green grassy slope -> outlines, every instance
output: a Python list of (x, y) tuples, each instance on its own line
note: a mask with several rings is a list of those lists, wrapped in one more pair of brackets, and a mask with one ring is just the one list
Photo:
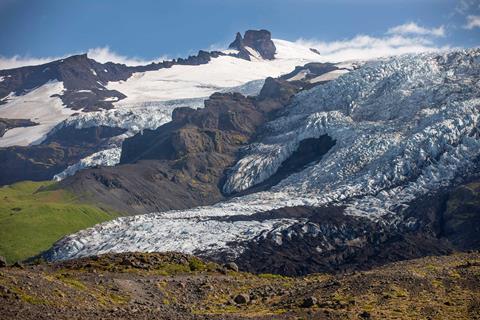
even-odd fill
[(12, 262), (33, 256), (48, 248), (63, 236), (91, 226), (97, 223), (113, 219), (119, 215), (117, 213), (107, 212), (94, 206), (80, 203), (76, 200), (74, 195), (66, 191), (49, 189), (53, 182), (34, 182), (26, 181), (7, 186), (0, 187), (0, 255), (4, 256), (8, 262)]

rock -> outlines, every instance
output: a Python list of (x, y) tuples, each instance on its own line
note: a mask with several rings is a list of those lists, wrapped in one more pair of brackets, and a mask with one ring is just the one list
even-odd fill
[(15, 264), (14, 262), (13, 267), (18, 268), (24, 269), (22, 268), (24, 268), (23, 264), (19, 261), (15, 262)]
[(365, 319), (371, 319), (371, 314), (367, 311), (363, 311), (363, 312), (359, 314), (360, 318)]
[(239, 50), (244, 46), (243, 43), (243, 38), (239, 32), (237, 32), (235, 40), (230, 44), (228, 48), (230, 49), (234, 49)]
[(317, 299), (315, 297), (311, 296), (312, 297), (305, 298), (301, 305), (301, 307), (305, 308), (309, 308), (315, 306), (317, 303)]
[(6, 267), (7, 265), (6, 259), (2, 256), (0, 256), (0, 268)]
[(237, 272), (239, 271), (239, 269), (236, 263), (232, 262), (228, 262), (230, 263), (225, 264), (225, 268), (229, 270), (231, 270)]
[(320, 306), (318, 307), (325, 308), (331, 308), (333, 304), (331, 301), (325, 301), (323, 302), (322, 302), (318, 304)]
[(271, 33), (266, 30), (249, 30), (245, 32), (243, 39), (240, 33), (237, 33), (235, 40), (229, 45), (229, 49), (235, 49), (239, 51), (238, 57), (243, 59), (250, 60), (250, 53), (244, 47), (249, 47), (254, 49), (260, 54), (262, 58), (270, 60), (274, 59), (276, 48), (271, 38)]
[(32, 122), (31, 120), (27, 119), (12, 119), (0, 118), (0, 137), (2, 137), (7, 130), (19, 127), (25, 127), (38, 125), (39, 123)]
[(234, 302), (238, 304), (247, 304), (250, 300), (249, 295), (245, 294), (239, 294), (234, 298)]

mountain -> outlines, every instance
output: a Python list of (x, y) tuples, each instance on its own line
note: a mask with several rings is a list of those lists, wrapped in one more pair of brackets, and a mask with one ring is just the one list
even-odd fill
[[(220, 261), (233, 260), (247, 270), (295, 275), (321, 271), (360, 269), (397, 260), (478, 248), (480, 131), (478, 123), (480, 107), (478, 81), (480, 50), (471, 49), (436, 53), (409, 55), (371, 61), (347, 70), (338, 65), (324, 64), (307, 65), (282, 78), (267, 80), (258, 96), (248, 98), (238, 94), (216, 94), (206, 101), (204, 110), (176, 109), (172, 122), (153, 130), (138, 134), (124, 141), (120, 167), (87, 170), (65, 181), (67, 188), (92, 185), (99, 198), (109, 194), (124, 199), (126, 189), (131, 197), (128, 201), (132, 207), (149, 199), (167, 199), (176, 192), (168, 187), (152, 190), (153, 196), (144, 195), (156, 184), (181, 186), (182, 194), (178, 197), (189, 209), (166, 211), (116, 219), (66, 237), (55, 244), (43, 257), (52, 260), (61, 260), (113, 252), (181, 251)], [(199, 197), (218, 204), (198, 207), (187, 198), (195, 192), (206, 192)], [(222, 197), (197, 185), (210, 183), (212, 178)], [(220, 155), (230, 156), (227, 162), (215, 162), (211, 160)], [(340, 70), (342, 75), (333, 80), (329, 75)], [(322, 70), (312, 77), (308, 75), (314, 70)], [(143, 184), (147, 188), (135, 190)]]
[[(171, 120), (173, 108), (185, 106), (197, 108), (203, 107), (203, 101), (216, 91), (239, 92), (246, 95), (254, 95), (258, 93), (266, 77), (277, 77), (307, 63), (321, 60), (321, 56), (307, 48), (287, 41), (271, 39), (270, 31), (262, 30), (249, 30), (226, 50), (209, 52), (199, 51), (198, 55), (135, 67), (112, 63), (99, 63), (83, 54), (40, 65), (0, 71), (0, 119), (18, 119), (16, 126), (3, 126), (0, 142), (0, 184), (7, 184), (23, 180), (45, 180), (57, 175), (59, 179), (86, 165), (115, 164), (119, 157), (114, 160), (104, 155), (118, 155), (122, 140), (146, 129), (154, 129)], [(102, 141), (101, 145), (83, 147), (83, 141), (77, 137), (89, 135), (88, 140), (96, 139), (86, 129), (100, 126), (127, 133), (109, 137), (108, 141)], [(79, 132), (73, 135), (69, 144), (75, 144), (78, 151), (74, 152), (61, 144), (52, 145), (55, 135), (63, 135), (62, 139), (66, 140), (65, 130)], [(25, 167), (26, 171), (17, 175), (9, 170), (13, 166)], [(66, 173), (61, 172), (71, 166)]]
[[(75, 210), (86, 204), (100, 210), (125, 216), (64, 237), (39, 256), (49, 261), (66, 260), (108, 253), (177, 251), (222, 263), (233, 261), (244, 271), (290, 275), (370, 269), (389, 262), (480, 248), (478, 224), (480, 217), (480, 162), (479, 93), (480, 49), (475, 49), (406, 55), (373, 60), (332, 63), (324, 61), (318, 51), (295, 43), (273, 39), (267, 30), (250, 30), (238, 35), (225, 51), (201, 52), (194, 56), (134, 67), (111, 63), (101, 64), (82, 54), (43, 65), (1, 71), (0, 140), (0, 185), (25, 180), (57, 180), (48, 184), (48, 193), (74, 195)], [(44, 187), (26, 194), (49, 198)]]
[[(120, 164), (114, 167), (85, 170), (61, 182), (59, 186), (80, 195), (89, 195), (85, 200), (96, 202), (118, 211), (134, 213), (144, 213), (174, 209), (186, 209), (201, 205), (207, 205), (226, 199), (221, 187), (227, 170), (233, 166), (239, 157), (241, 149), (253, 141), (261, 134), (263, 125), (288, 103), (292, 96), (307, 85), (312, 85), (307, 81), (298, 81), (292, 82), (281, 79), (267, 78), (259, 94), (253, 97), (246, 97), (238, 93), (220, 93), (214, 94), (204, 102), (205, 107), (200, 109), (178, 108), (173, 111), (171, 121), (154, 130), (145, 130), (141, 133), (124, 140), (120, 158)], [(157, 197), (160, 192), (163, 197)]]

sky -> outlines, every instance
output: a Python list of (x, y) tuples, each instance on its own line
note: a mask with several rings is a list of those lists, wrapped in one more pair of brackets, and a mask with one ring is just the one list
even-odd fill
[(394, 54), (415, 51), (427, 51), (441, 48), (480, 47), (480, 0), (238, 0), (61, 0), (0, 0), (0, 69), (40, 63), (74, 54), (88, 52), (89, 56), (101, 62), (114, 61), (132, 65), (195, 54), (199, 49), (211, 50), (225, 48), (234, 38), (236, 32), (251, 29), (266, 29), (271, 30), (273, 38), (302, 42), (317, 48), (328, 56), (344, 59), (367, 56), (373, 54)]

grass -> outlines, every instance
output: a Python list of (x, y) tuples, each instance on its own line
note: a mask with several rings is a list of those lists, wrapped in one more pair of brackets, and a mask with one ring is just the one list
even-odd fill
[(77, 289), (82, 290), (87, 290), (87, 288), (81, 281), (71, 277), (69, 274), (61, 273), (59, 274), (58, 274), (56, 278), (66, 284)]
[(64, 190), (54, 190), (50, 187), (54, 182), (37, 182), (25, 181), (0, 188), (0, 255), (5, 257), (9, 263), (31, 257), (47, 249), (56, 241), (66, 235), (94, 225), (117, 217), (118, 213), (107, 212), (92, 205), (79, 203), (74, 195)]

